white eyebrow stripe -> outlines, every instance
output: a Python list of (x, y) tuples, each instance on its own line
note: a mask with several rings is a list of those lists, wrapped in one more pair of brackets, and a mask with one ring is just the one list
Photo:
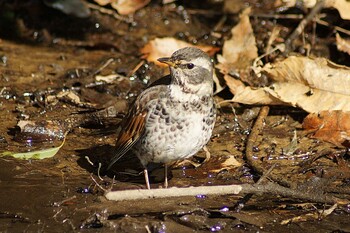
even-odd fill
[(192, 60), (192, 63), (198, 66), (200, 66), (207, 69), (207, 70), (211, 70), (212, 65), (211, 62), (204, 58), (201, 57), (197, 57), (199, 58), (194, 58), (196, 59)]

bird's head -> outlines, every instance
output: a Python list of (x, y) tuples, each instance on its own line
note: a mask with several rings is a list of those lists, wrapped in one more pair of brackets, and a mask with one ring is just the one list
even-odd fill
[(205, 95), (212, 94), (213, 90), (213, 66), (212, 62), (210, 58), (206, 53), (201, 50), (197, 48), (191, 47), (186, 47), (176, 51), (169, 57), (161, 58), (157, 60), (168, 65), (169, 65), (172, 80), (171, 83), (180, 86), (184, 92), (192, 93), (199, 95)]

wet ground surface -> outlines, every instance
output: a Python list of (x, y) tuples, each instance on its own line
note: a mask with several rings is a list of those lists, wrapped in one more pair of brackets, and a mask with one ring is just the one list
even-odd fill
[[(340, 204), (329, 216), (304, 217), (329, 208), (331, 204), (316, 203), (268, 194), (253, 196), (239, 213), (233, 207), (242, 196), (203, 196), (157, 200), (113, 202), (105, 199), (101, 188), (118, 190), (144, 188), (142, 169), (136, 158), (127, 155), (110, 171), (106, 173), (105, 168), (113, 153), (113, 146), (118, 130), (118, 124), (127, 110), (128, 104), (151, 82), (167, 72), (151, 63), (142, 62), (140, 48), (148, 41), (157, 37), (172, 36), (191, 42), (221, 47), (231, 28), (237, 21), (237, 14), (230, 13), (218, 31), (223, 37), (214, 37), (211, 33), (222, 19), (222, 3), (206, 1), (201, 7), (195, 4), (181, 5), (180, 3), (165, 5), (155, 2), (137, 12), (132, 19), (118, 20), (93, 9), (90, 18), (80, 19), (66, 15), (33, 1), (26, 1), (26, 4), (4, 4), (1, 11), (3, 28), (0, 34), (0, 151), (12, 151), (21, 152), (57, 146), (63, 142), (57, 132), (53, 138), (19, 135), (16, 125), (19, 120), (54, 121), (68, 133), (63, 146), (53, 158), (41, 160), (21, 160), (10, 157), (0, 157), (0, 232), (217, 232), (350, 232), (350, 209), (349, 202)], [(301, 122), (307, 114), (301, 110), (285, 107), (273, 107), (266, 118), (264, 128), (254, 145), (252, 157), (247, 159), (246, 147), (259, 107), (228, 104), (219, 108), (217, 121), (212, 138), (208, 145), (210, 159), (204, 162), (206, 152), (202, 151), (191, 160), (200, 166), (196, 167), (188, 162), (174, 164), (169, 175), (169, 185), (178, 187), (228, 184), (254, 183), (274, 164), (278, 164), (269, 174), (269, 180), (291, 188), (306, 186), (321, 188), (343, 200), (349, 200), (350, 171), (347, 150), (309, 137), (302, 129)], [(267, 37), (262, 31), (261, 24), (269, 30), (272, 22), (252, 17), (258, 42), (263, 44)], [(327, 57), (333, 52), (327, 37), (320, 37), (314, 53)], [(158, 166), (151, 174), (152, 188), (163, 186), (163, 168)], [(96, 75), (116, 74), (121, 76), (109, 84), (96, 81)], [(256, 13), (270, 13), (274, 11), (267, 5), (265, 10), (255, 1), (241, 5), (251, 4)], [(71, 91), (81, 98), (79, 103), (67, 97), (58, 97), (60, 93)], [(231, 97), (227, 90), (215, 97), (218, 102)], [(301, 220), (282, 225), (281, 221), (302, 215)], [(338, 63), (347, 59), (338, 55)], [(114, 110), (107, 113), (106, 108)], [(297, 134), (297, 142), (293, 141)]]

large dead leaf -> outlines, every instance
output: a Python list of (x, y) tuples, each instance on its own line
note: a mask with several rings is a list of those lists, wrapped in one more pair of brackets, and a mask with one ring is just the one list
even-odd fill
[(350, 40), (348, 39), (346, 39), (342, 38), (337, 32), (336, 37), (337, 50), (338, 49), (340, 51), (344, 52), (348, 54), (350, 54)]
[(298, 57), (292, 56), (284, 60), (273, 64), (266, 64), (262, 69), (262, 73), (268, 77), (272, 82), (271, 86), (260, 88), (242, 87), (242, 83), (232, 82), (227, 83), (231, 90), (235, 95), (234, 100), (235, 101), (247, 104), (259, 104), (263, 103), (270, 104), (277, 104), (276, 99), (286, 104), (301, 108), (308, 112), (319, 112), (325, 110), (337, 110), (350, 111), (350, 68), (338, 65), (323, 58), (317, 58), (313, 59), (306, 57)]
[(94, 0), (96, 3), (102, 6), (104, 6), (111, 3), (113, 0)]
[(196, 46), (180, 40), (178, 40), (172, 37), (166, 37), (164, 38), (154, 38), (156, 39), (150, 41), (140, 50), (143, 55), (142, 59), (143, 58), (150, 62), (153, 62), (158, 65), (163, 66), (164, 66), (164, 64), (157, 61), (158, 58), (171, 56), (172, 53), (177, 50), (186, 47), (196, 47), (201, 49), (206, 52), (210, 55), (213, 55), (217, 50), (218, 52), (218, 48), (210, 46)]
[(313, 59), (305, 57), (298, 57), (292, 56), (284, 60), (273, 65), (268, 64), (262, 69), (265, 74), (275, 82), (269, 87), (263, 89), (268, 92), (268, 93), (286, 103), (300, 107), (309, 112), (317, 112), (325, 110), (337, 110), (350, 111), (350, 69), (347, 67), (338, 65), (329, 61), (329, 60), (322, 58)]
[(310, 114), (304, 119), (303, 124), (303, 128), (307, 130), (315, 130), (313, 137), (326, 141), (327, 141), (339, 146), (344, 145), (349, 147), (350, 135), (350, 112), (334, 111), (323, 111), (318, 114)]
[(250, 8), (247, 8), (241, 13), (239, 22), (236, 26), (232, 28), (231, 33), (232, 33), (232, 37), (224, 42), (222, 55), (218, 55), (218, 59), (219, 63), (217, 66), (223, 74), (229, 74), (234, 70), (241, 74), (245, 73), (249, 70), (252, 63), (254, 59), (258, 56), (255, 38), (253, 32), (252, 27), (249, 20)]
[[(258, 56), (256, 44), (251, 24), (250, 23), (249, 16), (251, 9), (247, 7), (241, 14), (239, 23), (231, 29), (232, 37), (224, 42), (222, 54), (217, 56), (219, 63), (216, 67), (219, 68), (221, 73), (224, 74), (224, 78), (232, 93), (237, 94), (238, 100), (235, 95), (233, 101), (239, 102), (246, 101), (246, 103), (250, 102), (250, 101), (254, 102), (262, 98), (260, 95), (256, 95), (252, 96), (253, 100), (250, 99), (250, 91), (254, 91), (246, 87), (250, 90), (245, 90), (245, 85), (240, 81), (230, 76), (233, 73), (237, 73), (242, 80), (249, 82), (249, 78), (250, 68), (254, 60)], [(270, 103), (270, 100), (262, 100), (262, 103)], [(261, 94), (261, 90), (257, 92)], [(269, 98), (266, 94), (265, 96)], [(248, 95), (244, 94), (248, 93)]]
[(255, 88), (248, 86), (247, 86), (242, 82), (228, 75), (225, 75), (224, 77), (227, 84), (230, 89), (231, 93), (235, 94), (234, 95), (233, 99), (230, 101), (246, 104), (263, 104), (276, 105), (280, 105), (284, 104), (284, 103), (266, 92), (264, 89), (260, 88)]
[(126, 15), (131, 14), (147, 5), (150, 1), (151, 0), (95, 0), (98, 4), (103, 6), (109, 4), (111, 4), (112, 7), (117, 10), (119, 14), (124, 15)]
[[(340, 15), (342, 19), (346, 19), (346, 20), (350, 19), (350, 1), (346, 0), (325, 0), (324, 7), (327, 8), (334, 8), (338, 10)], [(301, 3), (305, 8), (310, 8), (314, 7), (317, 1), (318, 0), (302, 0), (304, 1), (296, 0), (276, 0), (275, 2), (275, 6), (278, 7), (283, 7), (281, 6), (290, 7), (300, 7)]]

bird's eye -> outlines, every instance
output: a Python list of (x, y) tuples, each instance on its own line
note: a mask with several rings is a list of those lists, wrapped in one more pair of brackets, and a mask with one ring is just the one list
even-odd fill
[(193, 69), (194, 68), (194, 64), (192, 63), (188, 63), (187, 66), (188, 69)]

